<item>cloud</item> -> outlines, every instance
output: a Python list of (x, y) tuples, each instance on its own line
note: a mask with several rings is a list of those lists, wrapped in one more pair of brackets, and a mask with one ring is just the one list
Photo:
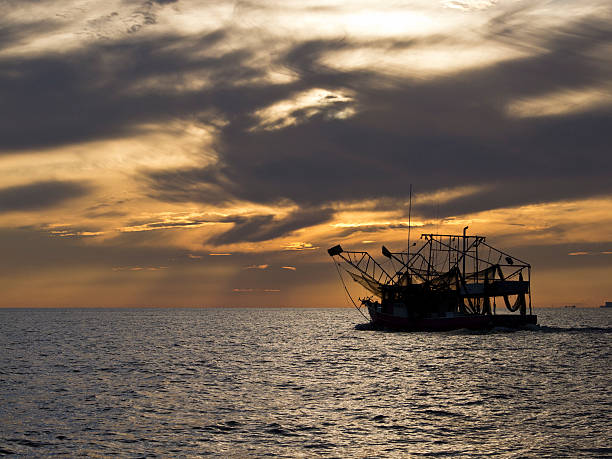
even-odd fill
[(510, 103), (508, 107), (508, 111), (511, 116), (524, 117), (533, 117), (556, 116), (566, 114), (585, 112), (601, 107), (612, 105), (612, 95), (609, 88), (603, 87), (601, 88), (587, 88), (583, 90), (577, 89), (546, 94), (534, 98), (530, 98)]
[[(335, 70), (320, 63), (331, 50), (358, 50), (358, 41), (315, 40), (297, 44), (278, 59), (278, 64), (286, 67), (298, 76), (296, 83), (245, 89), (241, 116), (232, 104), (232, 121), (221, 130), (218, 147), (219, 162), (209, 166), (148, 174), (153, 197), (172, 202), (224, 203), (235, 199), (261, 203), (273, 203), (285, 199), (307, 207), (329, 206), (331, 202), (347, 202), (384, 197), (406, 199), (410, 182), (419, 193), (435, 193), (439, 188), (477, 187), (473, 193), (450, 200), (435, 211), (440, 217), (508, 206), (609, 194), (612, 190), (607, 171), (612, 169), (607, 127), (612, 123), (612, 106), (605, 104), (565, 108), (551, 117), (523, 118), (510, 115), (507, 107), (560, 97), (549, 104), (565, 104), (565, 94), (598, 90), (606, 85), (612, 73), (610, 57), (600, 50), (612, 41), (612, 34), (600, 19), (593, 17), (567, 24), (552, 34), (549, 30), (532, 29), (529, 37), (522, 36), (521, 27), (529, 23), (529, 9), (495, 17), (489, 24), (487, 40), (521, 48), (528, 38), (533, 45), (523, 56), (489, 65), (465, 69), (449, 78), (403, 79), (377, 75), (375, 67), (366, 71)], [(334, 93), (350, 92), (356, 112), (343, 120), (312, 112), (297, 122), (273, 124), (277, 129), (252, 131), (261, 121), (261, 112), (284, 102), (288, 108), (315, 87)], [(263, 216), (236, 224), (236, 232), (268, 226), (270, 217)], [(418, 212), (433, 216), (432, 205), (417, 206)], [(452, 40), (448, 38), (448, 52), (452, 52)]]
[(207, 224), (221, 221), (218, 219), (187, 219), (178, 217), (181, 219), (172, 219), (168, 221), (146, 221), (130, 222), (126, 225), (119, 228), (119, 231), (124, 232), (137, 232), (159, 230), (182, 228), (194, 228), (203, 226)]
[(284, 250), (293, 251), (299, 251), (316, 250), (320, 248), (316, 246), (315, 246), (311, 243), (303, 242), (291, 242), (293, 243), (286, 244), (283, 248)]
[[(276, 45), (270, 61), (259, 59), (261, 47), (275, 32), (270, 30), (248, 35), (239, 23), (244, 16), (200, 36), (168, 32), (120, 36), (55, 53), (0, 54), (0, 115), (5, 122), (0, 126), (0, 151), (14, 153), (142, 133), (143, 126), (179, 119), (192, 119), (217, 126), (213, 164), (152, 172), (142, 170), (149, 197), (165, 202), (224, 205), (236, 201), (264, 204), (291, 203), (304, 210), (302, 223), (296, 214), (282, 219), (274, 214), (230, 217), (231, 229), (210, 239), (215, 244), (269, 240), (330, 219), (332, 205), (382, 197), (402, 208), (411, 182), (418, 193), (433, 194), (441, 188), (475, 187), (476, 192), (445, 201), (439, 206), (414, 203), (420, 215), (442, 217), (513, 205), (610, 194), (612, 186), (606, 174), (612, 167), (608, 138), (612, 110), (607, 102), (589, 103), (608, 84), (612, 70), (608, 49), (612, 37), (605, 14), (598, 13), (552, 27), (534, 21), (534, 10), (527, 7), (494, 15), (476, 37), (506, 56), (500, 61), (471, 62), (449, 75), (434, 74), (416, 77), (392, 66), (344, 66), (330, 58), (339, 52), (357, 61), (364, 50), (375, 48), (394, 57), (391, 51), (440, 50), (449, 57), (472, 41), (441, 32), (377, 37), (374, 43), (356, 35), (313, 34), (311, 40), (300, 37)], [(44, 32), (44, 23), (32, 23), (30, 30), (14, 27), (5, 33), (7, 45), (27, 40), (29, 34)], [(200, 226), (205, 221), (145, 223), (135, 230)], [(466, 8), (491, 6), (493, 2), (449, 2)], [(266, 78), (272, 70), (291, 75), (285, 82)], [(351, 116), (337, 116), (349, 107)], [(518, 114), (536, 113), (540, 116), (513, 116)]]
[(495, 5), (498, 2), (495, 0), (444, 0), (443, 5), (449, 8), (452, 8), (469, 11), (470, 10), (476, 10), (489, 8)]
[(295, 124), (314, 116), (324, 113), (330, 118), (344, 119), (354, 114), (354, 110), (350, 106), (351, 98), (318, 88), (314, 88), (300, 94), (292, 95), (289, 100), (278, 102), (268, 107), (256, 111), (255, 116), (261, 119), (260, 128), (268, 130), (282, 129)]
[(106, 233), (102, 231), (80, 231), (68, 228), (68, 229), (55, 228), (55, 229), (51, 228), (48, 232), (52, 235), (60, 237), (91, 237), (100, 236)]
[(272, 289), (250, 288), (235, 288), (231, 291), (238, 293), (277, 293), (281, 291), (280, 289)]
[(250, 265), (245, 267), (244, 269), (251, 269), (264, 270), (268, 269), (269, 265), (267, 264), (260, 264), (258, 265)]
[(292, 271), (296, 271), (297, 268), (292, 266), (282, 266), (281, 269), (283, 269)]
[[(179, 213), (165, 212), (159, 215), (131, 221), (116, 229), (123, 234), (180, 229), (190, 229), (213, 225), (213, 235), (208, 238), (206, 242), (215, 245), (222, 245), (243, 242), (258, 242), (270, 240), (290, 234), (295, 231), (330, 221), (335, 213), (331, 208), (320, 209), (316, 208), (295, 209), (286, 214), (285, 209), (280, 208), (276, 214), (242, 213), (225, 214), (186, 212)], [(232, 225), (228, 230), (226, 224)]]
[[(612, 192), (597, 171), (590, 174), (596, 177), (582, 176), (571, 176), (568, 169), (558, 178), (552, 176), (539, 178), (533, 177), (533, 172), (526, 172), (524, 179), (517, 178), (515, 184), (510, 180), (496, 182), (490, 182), (488, 187), (469, 196), (463, 196), (441, 203), (418, 203), (413, 206), (414, 211), (419, 215), (426, 218), (444, 218), (445, 216), (464, 215), (491, 209), (498, 209), (533, 204), (590, 198), (604, 197)], [(577, 159), (577, 163), (590, 163), (588, 158)], [(550, 168), (557, 168), (559, 164), (551, 163)], [(576, 164), (577, 169), (583, 168), (583, 164)], [(513, 223), (521, 224), (519, 220)], [(573, 186), (566, 186), (569, 182)]]
[(43, 181), (24, 185), (14, 186), (0, 189), (0, 212), (21, 211), (39, 210), (57, 206), (70, 199), (81, 197), (87, 195), (90, 191), (89, 187), (83, 184), (75, 182), (55, 181)]
[(33, 21), (25, 23), (14, 24), (8, 23), (2, 23), (2, 27), (0, 29), (0, 50), (12, 47), (21, 44), (27, 43), (33, 35), (44, 34), (53, 31), (57, 26), (56, 22), (48, 18), (45, 20), (37, 21)]
[[(246, 51), (225, 53), (219, 56), (201, 57), (202, 50), (212, 47), (224, 37), (224, 32), (218, 31), (192, 40), (177, 36), (132, 38), (108, 42), (96, 42), (85, 48), (44, 55), (34, 54), (26, 56), (0, 55), (0, 96), (3, 101), (0, 114), (4, 121), (0, 127), (0, 151), (13, 152), (35, 148), (46, 148), (85, 141), (121, 137), (136, 133), (146, 124), (199, 113), (220, 103), (219, 94), (200, 93), (195, 97), (187, 90), (181, 90), (181, 83), (200, 75), (213, 83), (223, 81), (231, 68), (240, 68), (249, 55)], [(163, 85), (164, 79), (171, 79), (172, 85)]]
[(240, 242), (258, 242), (265, 241), (288, 235), (297, 230), (305, 228), (329, 221), (333, 215), (332, 209), (300, 209), (291, 213), (285, 217), (277, 217), (273, 215), (238, 216), (233, 218), (234, 224), (232, 228), (219, 235), (212, 237), (208, 242), (218, 245), (228, 244)]
[(168, 269), (168, 266), (147, 266), (149, 267), (143, 266), (121, 266), (117, 267), (113, 267), (112, 270), (115, 271), (156, 271)]

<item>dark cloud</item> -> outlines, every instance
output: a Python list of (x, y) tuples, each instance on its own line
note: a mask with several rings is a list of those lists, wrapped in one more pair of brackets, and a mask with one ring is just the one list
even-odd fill
[[(109, 43), (103, 42), (81, 50), (60, 54), (36, 55), (28, 57), (0, 56), (0, 97), (3, 101), (0, 112), (3, 122), (0, 128), (0, 151), (16, 151), (25, 149), (51, 147), (83, 141), (123, 136), (135, 132), (145, 123), (196, 115), (201, 111), (214, 109), (223, 97), (223, 87), (214, 93), (184, 94), (173, 87), (187, 81), (199, 72), (222, 86), (232, 69), (239, 69), (232, 74), (235, 78), (255, 75), (257, 71), (242, 66), (242, 61), (251, 57), (248, 51), (230, 52), (219, 57), (202, 58), (194, 55), (222, 40), (226, 34), (221, 30), (190, 40), (174, 36), (168, 36), (151, 39), (132, 38), (124, 41)], [(145, 87), (153, 80), (170, 79), (167, 87)]]
[[(610, 267), (611, 259), (612, 255), (602, 253), (610, 250), (611, 243), (592, 243), (584, 242), (582, 243), (563, 243), (551, 245), (539, 244), (518, 247), (512, 249), (512, 254), (520, 259), (531, 261), (532, 260), (537, 260), (536, 267), (538, 271), (545, 270), (573, 270), (585, 268), (598, 268), (605, 269)], [(569, 254), (579, 252), (586, 252), (585, 255), (573, 256)], [(486, 241), (496, 245), (498, 241), (490, 241)]]
[(36, 21), (24, 24), (1, 24), (0, 31), (0, 49), (4, 49), (13, 46), (21, 44), (27, 44), (33, 34), (41, 34), (53, 31), (57, 26), (56, 22), (51, 19), (48, 19), (44, 21)]
[(232, 223), (236, 221), (237, 216), (231, 216), (208, 214), (209, 215), (204, 215), (199, 218), (184, 217), (183, 219), (179, 218), (172, 220), (152, 221), (148, 219), (131, 220), (124, 225), (131, 228), (142, 227), (144, 231), (152, 229), (159, 229), (174, 228), (198, 226), (207, 223)]
[(61, 204), (67, 200), (83, 196), (89, 193), (89, 187), (80, 183), (72, 182), (50, 181), (44, 181), (26, 185), (16, 186), (0, 189), (0, 212), (19, 211), (38, 210), (52, 207)]
[[(372, 72), (338, 72), (318, 64), (328, 51), (358, 46), (344, 41), (316, 41), (298, 44), (279, 61), (300, 76), (299, 85), (284, 88), (284, 95), (305, 88), (349, 89), (355, 92), (358, 115), (342, 120), (330, 119), (324, 111), (316, 116), (303, 117), (297, 125), (273, 131), (252, 130), (257, 121), (247, 116), (237, 117), (223, 130), (218, 146), (221, 160), (217, 165), (151, 174), (154, 196), (164, 200), (216, 203), (235, 198), (270, 203), (285, 199), (307, 206), (325, 205), (332, 201), (387, 197), (406, 198), (409, 182), (420, 192), (467, 185), (483, 185), (486, 191), (456, 200), (437, 208), (438, 217), (512, 205), (585, 197), (612, 193), (608, 170), (612, 170), (612, 157), (609, 153), (609, 128), (612, 124), (612, 111), (607, 107), (549, 117), (515, 118), (507, 112), (511, 103), (560, 91), (578, 91), (605, 86), (612, 75), (612, 61), (598, 51), (612, 41), (612, 32), (597, 17), (573, 24), (553, 34), (537, 36), (537, 45), (547, 49), (524, 57), (443, 77), (421, 80), (378, 77)], [(500, 19), (491, 24), (491, 33), (506, 43), (523, 39), (501, 27)], [(512, 22), (520, 19), (520, 11), (512, 15)], [(425, 206), (420, 211), (431, 213)]]
[[(602, 175), (598, 181), (588, 177), (564, 178), (518, 179), (514, 182), (508, 180), (496, 183), (492, 182), (489, 187), (475, 193), (442, 203), (432, 202), (414, 205), (413, 211), (426, 218), (443, 218), (447, 216), (466, 214), (492, 209), (532, 204), (537, 204), (562, 200), (581, 199), (606, 196), (612, 191)], [(403, 214), (407, 216), (408, 210), (403, 208)]]
[[(204, 113), (212, 113), (226, 121), (214, 146), (220, 160), (215, 165), (146, 174), (152, 197), (171, 202), (220, 203), (237, 199), (260, 203), (292, 202), (303, 208), (327, 207), (331, 202), (376, 198), (405, 199), (410, 182), (419, 193), (468, 185), (484, 185), (487, 190), (440, 206), (440, 217), (504, 206), (612, 193), (612, 157), (609, 153), (609, 128), (612, 124), (612, 111), (607, 107), (551, 117), (514, 118), (506, 110), (511, 103), (560, 91), (575, 91), (606, 86), (612, 77), (612, 63), (605, 51), (612, 41), (612, 31), (599, 17), (582, 20), (553, 32), (528, 28), (530, 10), (516, 10), (493, 19), (482, 40), (495, 40), (531, 52), (524, 57), (435, 78), (417, 79), (390, 75), (375, 69), (343, 72), (320, 64), (329, 52), (357, 50), (370, 44), (343, 39), (297, 42), (285, 53), (277, 56), (274, 65), (298, 76), (291, 84), (263, 83), (267, 68), (257, 67), (256, 50), (249, 48), (249, 37), (244, 37), (244, 48), (205, 58), (205, 51), (238, 32), (227, 28), (195, 39), (175, 36), (135, 37), (56, 55), (0, 58), (0, 114), (4, 121), (0, 127), (0, 151), (16, 151), (128, 135), (147, 123), (189, 118), (202, 119)], [(354, 94), (355, 116), (345, 119), (333, 119), (340, 105), (330, 104), (315, 114), (296, 111), (297, 125), (270, 131), (258, 129), (254, 112), (313, 87)], [(278, 223), (272, 216), (259, 216), (237, 224), (221, 241), (239, 240), (259, 225), (276, 227)], [(376, 41), (380, 49), (410, 48), (457, 41), (454, 37), (439, 35), (418, 40)], [(211, 84), (198, 92), (182, 92), (174, 89), (199, 73)], [(168, 86), (147, 87), (149, 81), (172, 81)], [(259, 83), (245, 84), (255, 78)]]
[(231, 228), (218, 235), (212, 237), (206, 242), (217, 245), (228, 244), (240, 242), (256, 242), (265, 241), (290, 234), (295, 231), (329, 221), (333, 215), (333, 210), (326, 208), (322, 209), (316, 208), (302, 208), (294, 211), (282, 218), (272, 214), (240, 215), (206, 215), (201, 218), (176, 221), (162, 221), (136, 220), (128, 223), (124, 226), (130, 229), (127, 234), (150, 232), (156, 230), (170, 230), (194, 227), (199, 227), (206, 223), (223, 223), (232, 224)]
[(246, 241), (249, 242), (257, 242), (264, 241), (287, 235), (297, 230), (329, 221), (333, 215), (332, 209), (302, 209), (292, 213), (284, 218), (278, 218), (273, 215), (259, 215), (248, 217), (236, 217), (234, 220), (234, 226), (229, 230), (213, 238), (207, 242), (220, 245)]

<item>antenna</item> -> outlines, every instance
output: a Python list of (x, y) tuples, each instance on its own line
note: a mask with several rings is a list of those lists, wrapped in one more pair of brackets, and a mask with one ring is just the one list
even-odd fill
[(410, 251), (410, 241), (411, 221), (411, 217), (412, 197), (412, 184), (410, 184), (409, 199), (409, 213), (408, 230), (407, 251), (407, 256), (408, 262), (410, 259), (409, 255)]

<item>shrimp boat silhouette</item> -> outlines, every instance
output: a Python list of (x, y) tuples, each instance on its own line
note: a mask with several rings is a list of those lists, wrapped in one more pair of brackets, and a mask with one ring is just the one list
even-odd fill
[[(483, 329), (495, 327), (518, 328), (537, 323), (537, 316), (532, 314), (530, 281), (531, 265), (486, 243), (484, 236), (466, 235), (467, 226), (461, 235), (421, 234), (422, 246), (410, 254), (410, 243), (407, 251), (394, 253), (382, 246), (382, 254), (388, 259), (390, 268), (385, 269), (366, 251), (346, 251), (339, 244), (328, 250), (329, 255), (333, 258), (340, 274), (342, 269), (348, 273), (352, 279), (369, 291), (372, 295), (359, 300), (360, 304), (353, 302), (358, 309), (367, 308), (373, 325), (377, 327), (406, 330), (424, 330)], [(496, 314), (497, 301), (503, 304), (512, 314)]]

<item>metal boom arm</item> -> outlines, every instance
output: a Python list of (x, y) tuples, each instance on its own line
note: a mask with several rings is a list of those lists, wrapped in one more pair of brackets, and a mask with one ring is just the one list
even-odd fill
[(329, 249), (328, 252), (331, 257), (337, 256), (353, 268), (366, 279), (377, 284), (386, 284), (393, 283), (393, 279), (376, 260), (366, 252), (355, 252), (342, 250), (342, 246), (338, 245)]

